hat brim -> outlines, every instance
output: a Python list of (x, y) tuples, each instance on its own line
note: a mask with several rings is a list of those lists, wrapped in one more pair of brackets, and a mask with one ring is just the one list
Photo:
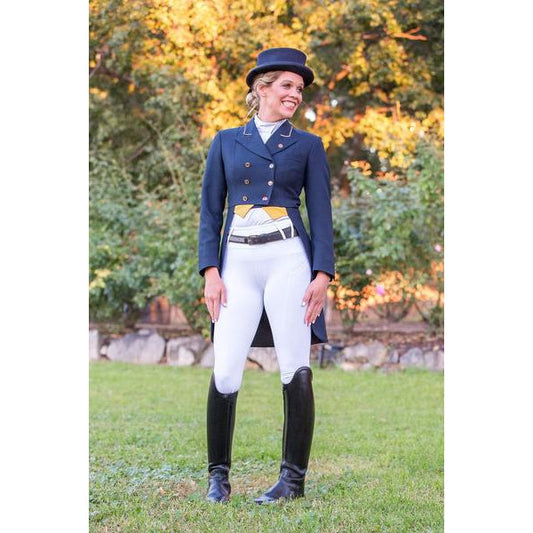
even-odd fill
[(251, 87), (255, 76), (262, 73), (281, 70), (282, 71), (289, 71), (298, 74), (303, 78), (305, 88), (312, 83), (314, 79), (314, 74), (311, 69), (298, 63), (288, 62), (278, 62), (270, 64), (255, 67), (249, 71), (246, 77), (246, 82), (249, 87)]

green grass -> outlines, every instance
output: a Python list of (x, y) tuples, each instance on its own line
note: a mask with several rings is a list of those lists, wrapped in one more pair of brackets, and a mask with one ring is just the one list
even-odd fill
[(279, 467), (282, 427), (282, 399), (279, 375), (246, 370), (238, 402), (233, 448), (232, 499), (226, 504), (210, 504), (204, 500), (206, 481), (205, 409), (210, 369), (131, 365), (97, 361), (90, 367), (90, 532), (153, 532), (166, 531), (219, 532), (305, 531), (394, 532), (443, 532), (443, 374), (419, 370), (391, 373), (349, 373), (338, 369), (324, 370), (314, 368), (316, 420), (305, 498), (271, 505), (257, 505), (252, 500), (275, 481)]

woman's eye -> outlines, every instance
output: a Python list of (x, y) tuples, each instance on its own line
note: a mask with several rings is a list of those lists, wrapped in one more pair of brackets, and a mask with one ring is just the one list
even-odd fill
[[(290, 90), (291, 86), (290, 84), (286, 84), (282, 85), (283, 88), (288, 90), (289, 88)], [(303, 93), (303, 88), (301, 87), (297, 87), (297, 91), (301, 94)]]

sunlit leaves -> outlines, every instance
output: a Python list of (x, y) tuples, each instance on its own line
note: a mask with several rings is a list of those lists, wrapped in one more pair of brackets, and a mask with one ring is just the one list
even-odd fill
[[(338, 214), (343, 239), (336, 242), (337, 263), (347, 290), (362, 291), (349, 273), (372, 271), (379, 275), (407, 255), (402, 244), (409, 218), (388, 192), (376, 205), (365, 201), (365, 195), (358, 196), (357, 215), (373, 216), (371, 230), (363, 232), (362, 220), (354, 216), (348, 167), (381, 191), (419, 181), (419, 200), (440, 206), (441, 188), (427, 178), (439, 169), (417, 149), (420, 141), (441, 149), (443, 140), (443, 9), (441, 0), (193, 0), (90, 0), (90, 48), (89, 52), (91, 177), (103, 181), (91, 193), (92, 217), (91, 274), (92, 292), (102, 309), (108, 304), (114, 313), (121, 311), (120, 301), (127, 301), (129, 306), (140, 305), (159, 291), (179, 302), (194, 322), (194, 304), (200, 294), (191, 295), (184, 289), (197, 286), (194, 252), (200, 184), (206, 148), (217, 130), (243, 124), (247, 116), (245, 75), (255, 64), (258, 53), (266, 47), (287, 46), (304, 50), (315, 73), (315, 83), (304, 91), (304, 102), (293, 120), (295, 125), (321, 136), (328, 151), (334, 195), (331, 203), (341, 210)], [(415, 252), (427, 258), (421, 246), (402, 264), (403, 274), (418, 261)], [(439, 227), (438, 213), (424, 208), (425, 225)], [(380, 245), (389, 226), (398, 231), (388, 249)], [(148, 199), (153, 216), (137, 210), (137, 202)], [(183, 292), (176, 288), (176, 271), (185, 272)], [(368, 258), (372, 247), (375, 265), (359, 264), (359, 258)], [(434, 234), (428, 248), (438, 256), (435, 246), (443, 241)], [(167, 206), (190, 215), (173, 219)], [(188, 256), (177, 260), (180, 247), (187, 247)], [(122, 180), (122, 196), (116, 194), (116, 180)], [(140, 255), (152, 257), (151, 264)], [(171, 239), (164, 239), (166, 227)]]
[[(358, 311), (364, 308), (365, 302), (384, 304), (405, 301), (431, 301), (436, 307), (442, 304), (441, 294), (443, 290), (442, 263), (443, 217), (443, 164), (442, 151), (425, 142), (416, 146), (416, 158), (411, 163), (403, 179), (380, 179), (370, 176), (370, 169), (367, 161), (353, 161), (348, 171), (350, 183), (349, 196), (340, 198), (334, 208), (336, 239), (338, 282), (337, 298), (350, 300), (352, 304), (339, 304), (339, 308)], [(383, 172), (381, 178), (390, 177)]]

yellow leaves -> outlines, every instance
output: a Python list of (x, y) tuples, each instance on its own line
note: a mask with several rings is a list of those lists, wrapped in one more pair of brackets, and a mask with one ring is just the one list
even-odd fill
[(374, 109), (368, 109), (358, 125), (358, 132), (364, 134), (364, 142), (367, 147), (377, 150), (379, 157), (388, 159), (391, 166), (401, 169), (406, 169), (411, 164), (416, 147), (420, 137), (419, 131), (423, 129), (420, 123), (407, 116), (403, 117), (395, 110), (394, 115), (378, 111)]
[(359, 80), (364, 78), (368, 75), (370, 66), (365, 52), (366, 44), (363, 42), (358, 43), (353, 52), (350, 56), (348, 62), (351, 69), (352, 75), (355, 79)]
[[(369, 177), (373, 175), (371, 165), (368, 161), (364, 160), (357, 160), (349, 162), (349, 166), (353, 168), (358, 169), (361, 174), (365, 176)], [(400, 178), (395, 172), (389, 171), (385, 172), (381, 171), (378, 171), (374, 173), (376, 178), (377, 179), (383, 181), (396, 181)]]
[(337, 309), (342, 310), (359, 310), (359, 306), (358, 301), (360, 299), (361, 293), (339, 284), (339, 287), (336, 291), (335, 295), (336, 301), (336, 305)]
[(194, 9), (190, 11), (190, 24), (192, 25), (201, 41), (212, 41), (217, 38), (220, 31), (224, 27), (221, 23), (223, 19), (217, 16), (216, 2), (212, 2), (199, 0), (195, 4)]
[(291, 26), (293, 30), (298, 32), (302, 30), (303, 29), (303, 25), (301, 20), (298, 18), (293, 18), (292, 21)]
[(422, 120), (422, 125), (426, 131), (433, 133), (437, 138), (439, 140), (444, 141), (444, 110), (441, 108), (435, 108), (430, 112), (426, 118)]
[(102, 90), (96, 87), (92, 87), (89, 89), (89, 93), (94, 95), (102, 99), (103, 99), (107, 98), (108, 94), (108, 91)]
[(391, 171), (383, 172), (379, 171), (375, 173), (378, 180), (386, 181), (390, 181), (395, 182), (393, 181), (398, 181), (399, 177), (398, 174), (395, 173)]
[(385, 26), (387, 33), (396, 33), (401, 32), (401, 27), (397, 21), (395, 15), (391, 11), (387, 10), (383, 10), (383, 15)]
[(274, 0), (270, 5), (268, 9), (272, 13), (275, 18), (277, 18), (282, 14), (286, 13), (287, 9), (287, 4), (286, 0)]
[(224, 75), (222, 83), (218, 83), (214, 80), (204, 85), (206, 92), (212, 96), (211, 100), (207, 103), (202, 110), (201, 119), (203, 125), (202, 136), (207, 137), (212, 137), (220, 129), (234, 127), (244, 124), (248, 109), (245, 103), (246, 91), (242, 80), (228, 81)]
[(365, 81), (359, 83), (357, 83), (353, 90), (350, 91), (350, 94), (355, 97), (358, 97), (362, 95), (371, 91), (371, 89), (369, 83)]
[(103, 268), (105, 269), (95, 269), (94, 272), (95, 277), (89, 284), (89, 290), (96, 288), (105, 288), (105, 278), (111, 274), (111, 270)]
[[(132, 0), (118, 6), (121, 27), (133, 20), (140, 22), (147, 31), (143, 33), (142, 43), (131, 44), (132, 80), (137, 80), (136, 73), (149, 74), (163, 68), (170, 72), (182, 72), (189, 82), (198, 88), (206, 102), (199, 111), (204, 127), (203, 135), (212, 136), (218, 129), (240, 125), (245, 121), (248, 110), (244, 102), (247, 89), (244, 80), (245, 73), (254, 66), (257, 55), (263, 47), (287, 46), (301, 49), (308, 54), (308, 63), (315, 71), (319, 95), (336, 89), (342, 94), (365, 104), (369, 98), (383, 102), (383, 108), (367, 109), (361, 119), (348, 116), (339, 104), (335, 109), (327, 100), (309, 102), (309, 106), (316, 114), (316, 119), (308, 129), (322, 137), (325, 146), (340, 146), (357, 133), (363, 134), (366, 146), (376, 149), (380, 157), (388, 159), (396, 171), (408, 167), (420, 136), (430, 133), (443, 139), (443, 110), (437, 110), (414, 120), (402, 115), (394, 100), (405, 98), (406, 88), (414, 87), (414, 80), (431, 75), (415, 64), (402, 45), (404, 39), (419, 39), (421, 30), (417, 27), (405, 31), (396, 19), (397, 0), (320, 1), (304, 0), (290, 4), (283, 0)], [(338, 61), (325, 54), (317, 41), (328, 42), (331, 38), (329, 28), (339, 28), (341, 37), (353, 29), (354, 43), (342, 44), (341, 63), (320, 66), (325, 60)], [(367, 39), (360, 39), (362, 28), (346, 28), (346, 20), (353, 20), (355, 8), (370, 20)], [(108, 4), (97, 0), (90, 0), (91, 13), (102, 13)], [(143, 89), (131, 82), (127, 89), (130, 94)], [(91, 88), (91, 93), (104, 99), (108, 93)], [(95, 54), (95, 60), (91, 59), (91, 68), (97, 68), (99, 56)], [(397, 93), (386, 88), (389, 82), (398, 87)], [(389, 34), (386, 38), (377, 28), (382, 28)], [(396, 175), (390, 174), (381, 179), (394, 179)], [(354, 102), (349, 102), (349, 108), (354, 109)], [(314, 58), (313, 48), (320, 57)], [(302, 105), (300, 116), (306, 111)], [(311, 93), (316, 100), (316, 90)], [(417, 66), (416, 75), (411, 71)], [(123, 48), (131, 45), (126, 41)]]
[(378, 13), (374, 12), (370, 14), (370, 26), (373, 27), (377, 27), (381, 25), (382, 24), (382, 20)]
[[(349, 9), (347, 1), (338, 1), (332, 0), (316, 2), (312, 1), (301, 0), (294, 4), (293, 10), (297, 18), (302, 19), (302, 25), (307, 35), (310, 35), (316, 32), (325, 32), (327, 23), (331, 23), (333, 27), (341, 24), (342, 15)], [(327, 42), (328, 37), (324, 38)]]
[(358, 160), (350, 162), (350, 166), (357, 169), (365, 176), (371, 176), (372, 172), (370, 163), (367, 161), (361, 160)]
[(439, 273), (445, 272), (444, 271), (444, 263), (441, 261), (432, 261), (431, 264), (433, 274), (436, 275)]
[(310, 130), (321, 137), (326, 149), (331, 145), (339, 146), (354, 135), (356, 131), (356, 124), (355, 120), (343, 116), (338, 113), (330, 114), (324, 118), (324, 106), (317, 106), (317, 119)]

